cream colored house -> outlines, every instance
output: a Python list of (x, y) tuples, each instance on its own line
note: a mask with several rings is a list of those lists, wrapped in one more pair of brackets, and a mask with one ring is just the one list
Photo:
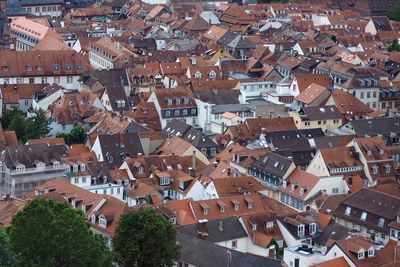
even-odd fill
[(300, 129), (308, 129), (321, 128), (325, 132), (338, 128), (342, 125), (342, 117), (338, 109), (334, 106), (327, 106), (323, 107), (305, 107), (301, 108), (298, 112), (288, 112), (293, 119), (297, 128)]

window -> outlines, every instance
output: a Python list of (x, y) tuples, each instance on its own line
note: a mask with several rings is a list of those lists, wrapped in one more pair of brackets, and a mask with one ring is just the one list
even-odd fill
[(234, 204), (234, 210), (237, 211), (239, 210), (239, 204)]
[(302, 237), (303, 235), (304, 237), (304, 225), (298, 225), (297, 229), (298, 233), (298, 236)]
[(120, 193), (120, 188), (118, 186), (117, 191), (118, 196)]
[(78, 184), (79, 182), (79, 178), (75, 178), (74, 181), (75, 184)]
[(67, 82), (68, 84), (72, 84), (73, 82), (73, 77), (71, 76), (67, 76)]
[(255, 224), (251, 224), (253, 232), (254, 231), (256, 231), (257, 227), (257, 225)]
[(377, 96), (377, 92), (373, 92), (373, 97), (376, 98)]
[(366, 212), (362, 212), (360, 219), (364, 221), (365, 221), (367, 217), (367, 213)]
[(310, 122), (305, 122), (304, 125), (306, 126), (310, 126)]
[(179, 116), (180, 112), (179, 110), (175, 110), (175, 113), (174, 111), (175, 116)]
[(191, 109), (191, 114), (194, 115), (196, 114), (196, 109)]
[(364, 97), (364, 92), (361, 92), (360, 94), (360, 98), (363, 99)]
[(86, 177), (82, 177), (82, 182), (83, 184), (86, 183)]
[(184, 97), (183, 98), (185, 106), (186, 105), (189, 103), (189, 100), (187, 96), (186, 96)]
[(372, 248), (368, 250), (368, 257), (373, 257), (374, 255), (374, 249)]
[(316, 224), (315, 223), (311, 223), (309, 226), (309, 230), (310, 234), (315, 234), (316, 232)]
[(385, 222), (385, 219), (384, 218), (380, 218), (378, 222), (378, 226), (381, 227), (383, 227)]
[(168, 111), (165, 111), (165, 116), (168, 117), (170, 116), (170, 111), (166, 110)]
[(338, 194), (339, 190), (338, 188), (332, 188), (332, 194)]
[(318, 121), (318, 125), (321, 125), (321, 121)]
[(360, 251), (359, 253), (358, 251), (358, 259), (363, 259), (364, 257), (364, 251)]
[(29, 78), (29, 84), (33, 84), (34, 82), (34, 78)]
[(267, 222), (266, 224), (266, 228), (272, 228), (274, 224), (272, 221), (271, 222)]
[(182, 110), (182, 115), (186, 116), (187, 114), (187, 110), (185, 109)]
[(172, 105), (172, 99), (171, 98), (167, 98), (167, 105), (170, 105), (168, 106)]
[(367, 92), (367, 98), (371, 98), (371, 92)]
[(99, 216), (99, 225), (104, 228), (108, 227), (107, 226), (107, 222), (105, 218), (103, 217), (105, 216)]
[(41, 79), (41, 83), (44, 84), (48, 83), (47, 82), (47, 78), (46, 77), (42, 77)]
[(215, 79), (216, 77), (216, 73), (213, 71), (212, 70), (209, 74), (210, 79)]
[(139, 166), (138, 169), (138, 173), (143, 174), (144, 170), (144, 167), (143, 166)]
[(390, 171), (391, 169), (389, 164), (385, 165), (385, 170), (386, 174), (390, 173)]
[(167, 178), (160, 178), (160, 184), (161, 186), (166, 185), (168, 185), (170, 182), (169, 177), (165, 177)]
[(351, 213), (351, 207), (346, 207), (345, 214), (346, 215), (348, 215), (348, 217)]
[(232, 246), (233, 250), (235, 248), (237, 248), (237, 240), (233, 240), (232, 242)]
[(372, 167), (373, 173), (374, 175), (378, 174), (378, 169), (379, 171), (378, 165), (377, 167), (376, 165)]

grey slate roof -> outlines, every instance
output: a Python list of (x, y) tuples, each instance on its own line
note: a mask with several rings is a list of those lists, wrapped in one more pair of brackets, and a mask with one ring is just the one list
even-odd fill
[(46, 144), (34, 144), (32, 145), (28, 145), (10, 146), (5, 148), (0, 157), (0, 162), (1, 162), (11, 169), (15, 169), (15, 168), (18, 163), (23, 164), (27, 168), (32, 168), (36, 167), (35, 162), (39, 161), (43, 163), (47, 166), (52, 163), (53, 159), (59, 161), (62, 156), (67, 156), (68, 153), (66, 145), (59, 145), (49, 146)]
[(197, 92), (193, 93), (194, 98), (199, 99), (204, 102), (210, 103), (218, 105), (231, 104), (239, 104), (238, 96), (239, 94), (237, 90), (218, 90), (220, 91), (212, 92)]
[(170, 137), (174, 135), (178, 136), (186, 141), (190, 143), (194, 146), (199, 149), (204, 148), (218, 147), (219, 146), (215, 143), (207, 136), (200, 130), (198, 130), (189, 125), (182, 121), (173, 118), (170, 122), (168, 122), (162, 133), (164, 137)]
[[(198, 267), (221, 267), (228, 266), (229, 255), (227, 253), (227, 248), (211, 243), (211, 242), (180, 233), (177, 237), (177, 241), (180, 247), (180, 256), (179, 261), (192, 264)], [(281, 261), (277, 260), (231, 250), (232, 256), (230, 267), (279, 267), (282, 265)]]
[(288, 171), (289, 167), (293, 162), (293, 161), (289, 159), (278, 154), (272, 152), (268, 152), (265, 156), (260, 158), (251, 165), (251, 167), (256, 168), (259, 170), (265, 171), (266, 173), (279, 177), (283, 177), (286, 172)]
[(111, 167), (118, 167), (122, 164), (124, 156), (131, 156), (133, 157), (138, 155), (138, 153), (144, 154), (141, 142), (138, 133), (120, 133), (118, 134), (106, 134), (98, 135), (98, 137), (103, 155), (105, 161), (107, 161), (106, 157), (111, 154), (112, 158), (112, 162), (108, 162)]
[(326, 246), (329, 239), (336, 240), (341, 240), (347, 238), (349, 235), (349, 231), (350, 229), (344, 226), (338, 224), (332, 220), (331, 220), (327, 226), (324, 230), (324, 231), (314, 238), (314, 242), (322, 246)]
[(228, 104), (224, 105), (220, 105), (214, 106), (211, 108), (211, 113), (215, 113), (234, 112), (244, 112), (253, 110), (255, 108), (254, 105), (244, 104)]
[(394, 133), (400, 133), (400, 117), (395, 117), (391, 118), (385, 117), (383, 118), (355, 120), (350, 122), (355, 132), (358, 137), (362, 137), (366, 135), (372, 136), (376, 136), (379, 134), (386, 136), (393, 132)]
[(299, 112), (299, 113), (302, 118), (304, 117), (310, 120), (325, 120), (340, 119), (341, 115), (339, 111), (336, 107), (337, 106), (326, 106), (324, 107), (303, 107)]
[(263, 134), (265, 139), (268, 141), (271, 140), (281, 139), (302, 138), (312, 138), (325, 136), (321, 128), (316, 128), (314, 129), (295, 130), (289, 131), (268, 132), (267, 132)]
[[(215, 220), (206, 222), (180, 226), (178, 230), (180, 233), (192, 236), (193, 237), (199, 237), (199, 232), (208, 233), (207, 239), (206, 240), (210, 242), (215, 243), (237, 239), (246, 237), (248, 236), (245, 230), (237, 217), (230, 217), (219, 220)], [(222, 232), (220, 229), (220, 225), (222, 222)]]

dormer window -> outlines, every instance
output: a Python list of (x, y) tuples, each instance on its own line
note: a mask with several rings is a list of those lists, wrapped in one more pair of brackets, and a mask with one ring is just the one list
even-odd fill
[(138, 168), (138, 172), (139, 174), (143, 174), (144, 172), (144, 167), (143, 166), (139, 166)]
[(170, 184), (170, 180), (169, 177), (163, 177), (165, 178), (160, 178), (160, 184), (161, 186), (165, 185), (169, 185)]
[(386, 164), (385, 167), (385, 172), (386, 174), (390, 173), (391, 169), (390, 165), (388, 164)]
[(31, 67), (33, 66), (26, 66), (26, 71), (30, 72), (30, 70), (31, 72), (33, 68)]
[(208, 208), (204, 208), (203, 211), (204, 215), (208, 215), (208, 211), (209, 209)]
[(364, 259), (364, 254), (365, 254), (363, 250), (361, 251), (359, 251), (358, 254), (358, 259)]
[(351, 207), (346, 207), (345, 214), (345, 215), (349, 216), (351, 213)]
[(309, 231), (311, 235), (315, 234), (317, 229), (316, 224), (317, 223), (311, 223), (309, 226)]
[(3, 72), (8, 72), (9, 68), (8, 66), (3, 66), (2, 68)]
[(189, 102), (189, 100), (187, 96), (184, 96), (183, 99), (185, 105), (187, 105)]
[(368, 251), (368, 257), (374, 257), (375, 250), (373, 249), (375, 248), (370, 248)]
[(373, 173), (374, 175), (378, 174), (378, 171), (379, 169), (377, 165), (375, 165), (372, 167)]
[(176, 105), (180, 105), (180, 101), (181, 103), (180, 98), (176, 98), (175, 101), (176, 101)]
[(225, 208), (226, 209), (224, 205), (221, 205), (220, 207), (220, 211), (221, 213), (225, 212)]
[(269, 221), (271, 222), (266, 222), (266, 228), (272, 228), (274, 224), (273, 221)]
[(71, 172), (71, 168), (70, 165), (67, 165), (65, 169), (67, 173)]
[(102, 215), (100, 216), (99, 217), (99, 226), (103, 228), (106, 228), (107, 226), (107, 222), (106, 218)]
[(378, 222), (378, 226), (381, 227), (383, 227), (385, 222), (385, 219), (384, 218), (380, 218)]
[(239, 210), (239, 204), (234, 204), (234, 210), (237, 211)]
[(24, 172), (25, 170), (25, 166), (21, 164), (19, 164), (16, 168), (16, 172)]
[(73, 172), (77, 172), (78, 170), (78, 166), (79, 165), (75, 164), (73, 166)]
[(286, 188), (287, 186), (287, 181), (283, 181), (283, 187)]
[(81, 164), (80, 166), (80, 170), (83, 171), (85, 171), (85, 164)]
[(168, 106), (172, 105), (172, 99), (171, 98), (167, 98), (167, 104)]
[(252, 229), (254, 231), (256, 231), (257, 228), (257, 224), (251, 223)]
[(362, 212), (361, 216), (360, 217), (361, 220), (365, 221), (367, 217), (367, 213), (366, 212)]
[(299, 237), (303, 237), (305, 233), (305, 226), (303, 225), (298, 225), (297, 229), (298, 235)]
[(199, 71), (197, 71), (194, 76), (195, 76), (196, 79), (200, 79), (202, 75), (201, 74)]
[(210, 79), (215, 79), (216, 77), (216, 73), (213, 71), (212, 70), (209, 74)]

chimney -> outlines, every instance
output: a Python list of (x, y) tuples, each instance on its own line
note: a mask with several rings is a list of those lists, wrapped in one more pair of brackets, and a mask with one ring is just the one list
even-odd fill
[(6, 194), (5, 196), (5, 200), (8, 201), (12, 200), (11, 199), (11, 195), (10, 194)]
[(218, 163), (219, 162), (214, 161), (213, 164), (213, 168), (215, 169), (217, 167)]
[(227, 168), (227, 174), (230, 178), (231, 174), (231, 168)]
[(219, 227), (218, 227), (220, 231), (223, 231), (223, 220), (221, 219), (219, 219)]
[(195, 170), (196, 170), (196, 151), (193, 151), (192, 160), (192, 169)]

